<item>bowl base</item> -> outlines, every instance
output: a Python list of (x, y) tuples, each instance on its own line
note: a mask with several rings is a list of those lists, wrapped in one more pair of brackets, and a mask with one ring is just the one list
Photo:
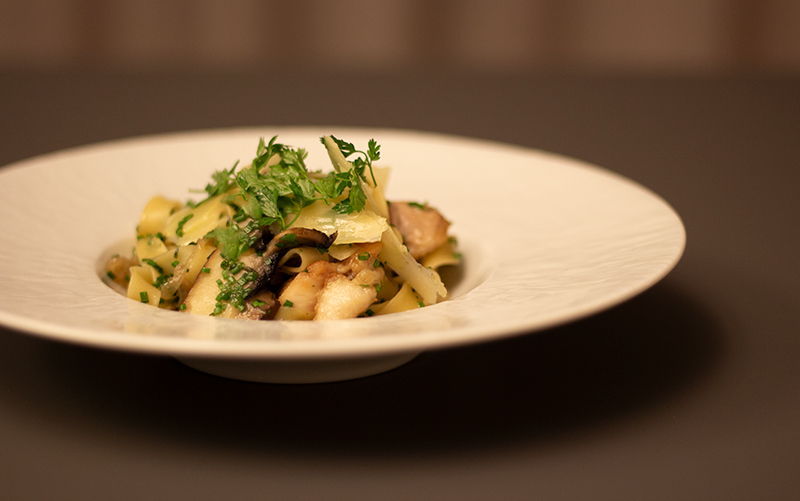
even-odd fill
[(183, 357), (175, 357), (183, 364), (199, 371), (231, 379), (253, 382), (287, 384), (303, 384), (342, 381), (364, 377), (381, 373), (403, 365), (415, 358), (419, 353), (414, 352), (388, 355), (326, 359), (282, 360), (260, 360)]

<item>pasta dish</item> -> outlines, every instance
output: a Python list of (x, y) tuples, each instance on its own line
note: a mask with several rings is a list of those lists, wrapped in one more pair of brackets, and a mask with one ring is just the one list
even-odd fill
[(388, 314), (430, 305), (445, 299), (448, 293), (436, 270), (461, 261), (454, 238), (448, 234), (450, 223), (428, 203), (386, 201), (384, 192), (390, 169), (373, 165), (380, 157), (380, 146), (372, 139), (364, 151), (332, 135), (321, 138), (333, 168), (332, 172), (310, 171), (306, 166), (307, 150), (277, 143), (277, 136), (268, 141), (260, 139), (253, 162), (238, 169), (239, 163), (214, 173), (200, 201), (182, 202), (155, 195), (144, 207), (137, 228), (137, 240), (131, 256), (113, 255), (106, 264), (107, 283), (124, 290), (129, 298), (149, 305), (200, 315), (259, 320), (326, 320)]

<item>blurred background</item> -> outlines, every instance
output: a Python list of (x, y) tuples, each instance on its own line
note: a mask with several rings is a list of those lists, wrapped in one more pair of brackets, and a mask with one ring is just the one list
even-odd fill
[(733, 72), (800, 73), (800, 0), (259, 0), (0, 0), (0, 70), (110, 69), (124, 71), (187, 69), (207, 71), (240, 71), (280, 64), (283, 72), (325, 69), (386, 72), (433, 69), (485, 72), (515, 72), (545, 69), (660, 73), (708, 73)]

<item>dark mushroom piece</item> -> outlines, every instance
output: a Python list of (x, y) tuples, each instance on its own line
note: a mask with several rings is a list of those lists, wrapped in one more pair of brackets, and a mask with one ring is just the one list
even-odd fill
[(265, 289), (253, 294), (244, 301), (244, 309), (241, 311), (234, 307), (229, 306), (219, 315), (224, 318), (238, 318), (250, 320), (259, 320), (272, 317), (278, 309), (279, 305), (275, 294), (271, 291)]
[[(205, 266), (205, 272), (200, 274), (185, 299), (183, 311), (206, 316), (214, 314), (226, 318), (260, 319), (269, 317), (277, 307), (274, 296), (270, 291), (265, 289), (274, 276), (281, 258), (286, 251), (296, 247), (307, 246), (328, 248), (336, 238), (336, 233), (329, 236), (317, 230), (305, 228), (289, 228), (272, 237), (264, 248), (264, 252), (256, 252), (253, 247), (240, 255), (237, 263), (227, 263), (219, 250), (215, 250), (208, 259)], [(228, 295), (226, 299), (218, 300), (219, 295)]]

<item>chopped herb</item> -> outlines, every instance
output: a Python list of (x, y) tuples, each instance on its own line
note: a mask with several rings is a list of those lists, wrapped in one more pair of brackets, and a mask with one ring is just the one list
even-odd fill
[(153, 284), (153, 286), (157, 288), (161, 288), (173, 275), (164, 275), (162, 274), (157, 278)]
[(418, 301), (418, 306), (421, 308), (425, 306), (423, 302), (422, 301)]
[(206, 273), (207, 274), (211, 272), (210, 268), (204, 267), (201, 270), (202, 273)]
[(428, 206), (428, 202), (425, 202), (421, 204), (417, 202), (410, 202), (407, 204), (411, 207), (413, 207), (421, 210), (425, 210)]
[(294, 233), (288, 233), (281, 236), (277, 245), (278, 248), (283, 248), (292, 245), (297, 239), (297, 235)]
[(143, 259), (143, 262), (147, 264), (156, 270), (157, 273), (162, 274), (163, 274), (163, 270), (162, 267), (157, 264), (154, 260), (150, 259)]
[(194, 215), (193, 213), (187, 215), (179, 221), (177, 227), (176, 231), (176, 235), (179, 237), (183, 237), (184, 236), (184, 232), (183, 228), (186, 222), (190, 220)]
[(283, 304), (284, 307), (291, 307), (293, 306), (293, 302), (289, 300), (286, 300)]
[(116, 278), (115, 274), (113, 272), (109, 271), (105, 274), (112, 280), (115, 280)]
[(185, 303), (179, 306), (179, 310), (181, 311), (185, 311), (187, 307)]
[(365, 251), (358, 254), (357, 258), (361, 261), (365, 261), (369, 260), (370, 256), (370, 254), (369, 253)]
[(221, 263), (222, 273), (222, 279), (218, 279), (216, 283), (219, 289), (219, 293), (216, 297), (215, 311), (214, 315), (221, 313), (226, 307), (228, 303), (241, 312), (246, 309), (245, 299), (252, 293), (259, 275), (256, 271), (246, 266), (240, 262), (233, 262), (229, 260), (225, 260)]
[(178, 260), (176, 260), (172, 262), (171, 265), (173, 268), (177, 267), (180, 263), (180, 261)]
[(376, 258), (373, 262), (373, 267), (376, 268), (380, 267), (381, 266), (381, 262), (377, 259)]
[(148, 303), (149, 301), (149, 297), (147, 291), (141, 291), (140, 294), (140, 301), (143, 303)]
[(265, 305), (266, 303), (260, 300), (254, 300), (253, 299), (252, 304), (254, 307), (260, 307)]

